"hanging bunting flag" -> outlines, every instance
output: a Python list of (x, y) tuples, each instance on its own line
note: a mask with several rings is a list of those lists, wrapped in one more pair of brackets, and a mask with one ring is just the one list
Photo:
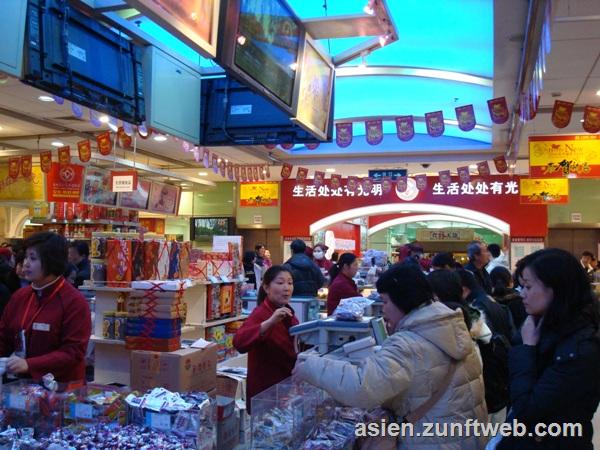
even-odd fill
[(332, 174), (331, 176), (331, 180), (330, 185), (332, 189), (337, 189), (341, 187), (342, 183), (342, 176), (339, 174)]
[(325, 175), (326, 174), (322, 171), (315, 171), (313, 183), (313, 185), (317, 187), (317, 188), (322, 186), (324, 181)]
[(266, 179), (264, 166), (258, 166), (259, 176), (261, 180), (265, 180)]
[(270, 179), (271, 176), (270, 171), (269, 165), (267, 165), (266, 167), (265, 165), (266, 175), (267, 179)]
[(458, 123), (461, 130), (467, 132), (473, 130), (476, 124), (474, 109), (472, 104), (455, 108)]
[(65, 104), (64, 103), (64, 98), (61, 97), (57, 95), (54, 95), (52, 96), (56, 104), (61, 105)]
[(400, 176), (402, 177), (397, 177), (396, 182), (396, 188), (398, 192), (402, 193), (407, 191), (408, 187), (408, 177), (406, 176)]
[(211, 165), (210, 164), (210, 152), (207, 147), (203, 147), (202, 152), (202, 156), (203, 166), (208, 169)]
[(354, 176), (350, 176), (347, 178), (346, 187), (347, 191), (353, 193), (355, 192), (359, 183), (359, 181), (358, 177)]
[(12, 157), (8, 159), (9, 171), (9, 177), (15, 179), (17, 179), (19, 175), (21, 163), (21, 158), (19, 157)]
[(586, 132), (591, 133), (597, 133), (600, 129), (600, 107), (586, 106), (584, 110), (583, 121), (583, 128)]
[(47, 173), (51, 172), (52, 164), (52, 152), (48, 150), (49, 151), (44, 151), (40, 152), (40, 165), (42, 172)]
[(58, 148), (58, 160), (60, 165), (66, 165), (70, 164), (71, 160), (70, 152), (70, 148), (69, 146), (66, 146)]
[(254, 181), (253, 177), (252, 168), (250, 165), (248, 168), (247, 166), (247, 180), (250, 182)]
[(343, 148), (348, 147), (352, 143), (353, 137), (353, 123), (336, 123), (336, 142), (339, 147)]
[(412, 115), (406, 116), (400, 116), (395, 118), (397, 133), (398, 138), (402, 141), (408, 141), (412, 139), (415, 135), (414, 124), (414, 119)]
[(227, 177), (229, 180), (233, 180), (234, 179), (233, 170), (233, 163), (229, 162), (228, 161), (227, 168)]
[(569, 125), (573, 111), (574, 103), (558, 100), (556, 100), (554, 104), (551, 121), (556, 128), (564, 128)]
[(223, 159), (222, 158), (219, 164), (219, 171), (221, 176), (224, 177), (226, 176), (226, 161)]
[(91, 157), (91, 144), (90, 140), (82, 140), (84, 141), (79, 141), (77, 144), (78, 148), (78, 152), (79, 158), (81, 162), (86, 163), (90, 161)]
[(200, 152), (198, 147), (196, 145), (193, 149), (193, 153), (195, 161), (198, 163), (200, 162), (201, 158)]
[(369, 120), (365, 121), (365, 130), (367, 143), (371, 145), (377, 145), (382, 142), (383, 138), (383, 134), (382, 119), (377, 119), (375, 120)]
[(133, 137), (133, 128), (131, 124), (127, 122), (123, 122), (123, 125), (124, 131), (129, 137)]
[(314, 150), (321, 144), (317, 142), (318, 143), (309, 143), (305, 144), (306, 148), (309, 150)]
[(218, 159), (219, 159), (217, 155), (213, 153), (212, 156), (212, 166), (211, 166), (214, 173), (217, 174), (219, 170), (219, 163)]
[(470, 183), (470, 174), (469, 167), (467, 166), (463, 166), (457, 168), (458, 175), (461, 183), (466, 184)]
[[(111, 154), (112, 150), (112, 145), (109, 130), (96, 136), (96, 139), (98, 150), (102, 155), (106, 156)], [(59, 160), (60, 163), (60, 157)]]
[(118, 128), (117, 134), (120, 146), (124, 149), (128, 149), (131, 148), (133, 142), (131, 137), (126, 133), (125, 128), (122, 126)]
[(259, 168), (256, 166), (254, 166), (253, 169), (253, 176), (255, 181), (258, 181), (260, 178), (259, 172)]
[(428, 177), (424, 174), (420, 175), (415, 175), (416, 186), (419, 191), (423, 191), (427, 189), (428, 182), (427, 178)]
[(442, 185), (443, 186), (447, 187), (448, 186), (452, 183), (451, 174), (450, 170), (439, 171), (439, 180)]
[(186, 152), (188, 152), (190, 149), (190, 143), (186, 141), (183, 141), (182, 144), (182, 149)]
[(294, 143), (282, 143), (284, 144), (280, 144), (283, 149), (288, 150), (292, 149), (294, 147)]
[(244, 183), (245, 182), (248, 180), (247, 175), (246, 166), (241, 166), (241, 179)]
[(428, 134), (433, 137), (438, 137), (443, 135), (445, 129), (443, 115), (443, 111), (435, 111), (437, 112), (426, 113), (425, 118)]
[(504, 124), (508, 120), (509, 116), (509, 112), (505, 96), (490, 100), (487, 101), (489, 111), (492, 122), (496, 124)]
[(506, 173), (508, 169), (508, 165), (506, 160), (505, 155), (499, 155), (493, 159), (495, 166), (496, 170), (501, 174)]
[(240, 166), (236, 164), (234, 167), (234, 176), (235, 180), (239, 182), (240, 180)]
[(265, 144), (264, 147), (270, 150), (272, 150), (276, 148), (277, 144)]
[(491, 175), (490, 169), (488, 161), (483, 161), (478, 163), (477, 164), (477, 169), (480, 176), (482, 176), (486, 177)]
[(297, 171), (296, 180), (296, 185), (304, 185), (308, 175), (308, 168), (298, 167)]
[(361, 179), (361, 186), (364, 194), (370, 194), (373, 188), (373, 179), (369, 177), (368, 177)]
[(280, 173), (282, 179), (286, 179), (290, 178), (292, 171), (293, 167), (291, 164), (287, 163), (283, 163), (281, 171), (281, 175)]
[(27, 178), (31, 177), (32, 171), (32, 158), (31, 154), (26, 156), (22, 156), (21, 159), (21, 173), (23, 177)]
[(382, 190), (383, 194), (388, 194), (392, 189), (393, 185), (392, 181), (390, 177), (383, 177), (381, 180)]

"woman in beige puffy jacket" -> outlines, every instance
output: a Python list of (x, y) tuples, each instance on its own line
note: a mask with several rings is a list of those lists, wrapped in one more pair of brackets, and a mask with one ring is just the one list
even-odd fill
[[(384, 407), (395, 413), (397, 423), (412, 422), (414, 431), (411, 436), (399, 437), (398, 449), (439, 450), (475, 450), (484, 448), (488, 438), (476, 435), (472, 423), (484, 424), (487, 420), (481, 360), (465, 324), (462, 313), (458, 310), (454, 311), (439, 302), (432, 302), (432, 291), (425, 276), (415, 264), (394, 265), (378, 279), (377, 288), (384, 302), (383, 313), (390, 336), (377, 353), (357, 365), (345, 361), (313, 356), (297, 363), (294, 373), (295, 379), (306, 381), (327, 391), (333, 398), (346, 405), (364, 408)], [(447, 386), (440, 398), (424, 412), (422, 406), (434, 397), (434, 391)], [(441, 430), (443, 436), (418, 436), (418, 433), (427, 434), (427, 423), (437, 424), (431, 431)], [(424, 415), (416, 420), (420, 408)]]

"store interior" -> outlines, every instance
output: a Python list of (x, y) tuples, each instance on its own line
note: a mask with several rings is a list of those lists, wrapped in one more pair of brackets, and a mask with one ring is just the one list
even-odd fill
[[(600, 4), (597, 0), (324, 0), (206, 0), (201, 2), (145, 0), (7, 0), (6, 12), (0, 16), (0, 79), (0, 244), (16, 247), (37, 232), (50, 231), (90, 246), (91, 276), (80, 289), (92, 306), (93, 369), (88, 382), (145, 392), (162, 386), (174, 392), (203, 391), (206, 397), (185, 398), (197, 406), (195, 448), (250, 448), (252, 438), (267, 442), (260, 416), (253, 425), (245, 406), (247, 358), (234, 348), (233, 337), (256, 305), (257, 286), (250, 284), (243, 266), (244, 255), (263, 245), (276, 266), (292, 257), (291, 242), (302, 238), (310, 248), (321, 242), (329, 248), (327, 255), (349, 253), (358, 256), (365, 298), (375, 287), (366, 277), (374, 254), (381, 269), (396, 259), (401, 247), (419, 242), (425, 260), (447, 251), (463, 266), (469, 262), (467, 247), (473, 240), (500, 246), (512, 271), (518, 260), (540, 248), (561, 248), (579, 257), (586, 250), (600, 257)], [(155, 314), (155, 289), (160, 290), (160, 320), (175, 320), (177, 331), (156, 329), (151, 336), (127, 335), (133, 311)], [(113, 395), (129, 405), (107, 422), (150, 425), (161, 432), (172, 428), (157, 423), (176, 419), (155, 417), (119, 392)], [(281, 393), (256, 407), (266, 415), (282, 397), (304, 396), (316, 404), (326, 404), (322, 393), (281, 384)], [(293, 304), (301, 323), (324, 316), (326, 290), (317, 297)], [(63, 423), (99, 423), (109, 412), (94, 410), (93, 417), (73, 417), (74, 408)], [(18, 426), (54, 428), (44, 419), (28, 422), (4, 402)], [(312, 430), (307, 424), (286, 448), (300, 448)], [(198, 369), (193, 379), (184, 373), (183, 359)], [(145, 358), (147, 353), (158, 355), (160, 371)], [(89, 404), (88, 391), (80, 391), (81, 404)], [(357, 328), (347, 341), (366, 337)], [(205, 401), (214, 406), (216, 419), (210, 417)], [(22, 385), (8, 389), (16, 396)], [(369, 332), (377, 340), (376, 324)]]

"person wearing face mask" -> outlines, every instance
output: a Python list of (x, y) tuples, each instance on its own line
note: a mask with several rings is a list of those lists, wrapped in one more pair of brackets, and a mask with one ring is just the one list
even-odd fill
[(328, 289), (327, 304), (327, 314), (332, 315), (342, 299), (346, 298), (355, 297), (360, 295), (356, 284), (353, 279), (357, 272), (359, 267), (357, 257), (351, 253), (345, 253), (340, 256), (337, 263), (330, 269), (331, 282)]
[(395, 413), (397, 423), (407, 422), (413, 424), (414, 433), (402, 437), (401, 449), (438, 450), (478, 450), (484, 448), (487, 438), (468, 435), (442, 437), (424, 436), (425, 423), (465, 424), (474, 421), (485, 422), (487, 418), (481, 362), (460, 310), (453, 311), (440, 302), (433, 302), (433, 293), (425, 275), (414, 263), (396, 264), (381, 275), (376, 285), (384, 303), (383, 314), (390, 336), (382, 345), (380, 350), (357, 365), (348, 361), (314, 356), (308, 356), (296, 365), (293, 376), (298, 381), (305, 381), (325, 390), (336, 400), (348, 406), (368, 409), (383, 407)]
[[(600, 316), (597, 300), (592, 293), (585, 271), (575, 257), (566, 251), (558, 249), (543, 249), (526, 256), (517, 263), (516, 275), (522, 288), (521, 295), (528, 316), (521, 329), (522, 345), (513, 346), (509, 354), (511, 412), (507, 421), (517, 420), (528, 428), (522, 437), (502, 437), (496, 449), (567, 449), (572, 450), (593, 449), (592, 438), (593, 433), (592, 420), (600, 401), (600, 339), (598, 331), (600, 327)], [(538, 423), (576, 423), (582, 425), (582, 433), (580, 437), (548, 436), (532, 436), (534, 428)]]
[(328, 248), (325, 244), (319, 243), (314, 246), (313, 251), (313, 260), (317, 266), (321, 269), (322, 272), (327, 273), (332, 269), (333, 263), (325, 257)]
[(289, 304), (293, 291), (293, 282), (292, 275), (287, 267), (275, 265), (268, 269), (264, 274), (257, 300), (257, 306), (236, 333), (233, 342), (235, 348), (241, 353), (248, 353), (248, 369), (246, 403), (248, 412), (251, 412), (251, 399), (257, 394), (289, 377), (296, 361), (296, 354), (292, 338), (289, 333), (289, 328), (300, 323)]
[(85, 380), (85, 355), (91, 332), (91, 316), (87, 302), (80, 292), (63, 278), (67, 263), (67, 242), (62, 236), (49, 232), (42, 232), (33, 235), (25, 241), (26, 254), (23, 264), (22, 273), (32, 285), (20, 289), (12, 297), (0, 321), (0, 356), (8, 358), (6, 366), (8, 372), (21, 376), (38, 380), (48, 373), (52, 373), (57, 381), (62, 382)]

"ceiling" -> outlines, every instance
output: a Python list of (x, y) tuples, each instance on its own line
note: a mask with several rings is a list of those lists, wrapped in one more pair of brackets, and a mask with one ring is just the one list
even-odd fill
[[(485, 100), (504, 95), (514, 105), (516, 80), (519, 69), (527, 11), (527, 2), (523, 0), (461, 0), (460, 4), (441, 0), (387, 0), (399, 36), (399, 40), (366, 56), (367, 68), (357, 67), (361, 59), (350, 61), (338, 70), (336, 81), (335, 121), (354, 121), (354, 142), (349, 148), (341, 149), (334, 143), (326, 143), (311, 151), (299, 146), (289, 151), (258, 146), (210, 148), (218, 155), (236, 164), (279, 164), (285, 161), (314, 170), (333, 168), (344, 176), (366, 174), (370, 168), (407, 168), (410, 173), (436, 172), (492, 158), (507, 149), (508, 125), (491, 125)], [(557, 133), (549, 120), (554, 98), (575, 102), (577, 108), (570, 126), (560, 131), (568, 133), (581, 132), (581, 108), (587, 104), (600, 104), (596, 91), (600, 90), (600, 2), (596, 0), (562, 0), (553, 2), (552, 50), (549, 56), (538, 117), (525, 125), (521, 140), (519, 157), (515, 172), (527, 173), (527, 136), (531, 134)], [(0, 89), (0, 160), (14, 154), (37, 153), (38, 149), (48, 149), (56, 139), (75, 150), (77, 142), (109, 127), (104, 124), (97, 128), (90, 124), (87, 107), (81, 120), (73, 116), (70, 103), (41, 102), (38, 98), (43, 92), (9, 78)], [(185, 151), (183, 142), (172, 137), (161, 143), (151, 139), (136, 139), (136, 152), (117, 150), (118, 157), (179, 174), (197, 184), (224, 180), (195, 161), (194, 151)], [(379, 146), (370, 146), (365, 142), (363, 120), (372, 117), (392, 118), (403, 114), (415, 114), (417, 136), (407, 143), (397, 140), (392, 120), (384, 121), (385, 138)], [(302, 19), (361, 12), (366, 0), (328, 0), (324, 11), (323, 2), (314, 0), (289, 0), (290, 4)], [(481, 128), (467, 133), (460, 131), (452, 121), (455, 107), (473, 103)], [(420, 119), (424, 113), (442, 109), (447, 121), (444, 137), (432, 138), (427, 135)], [(333, 55), (345, 46), (360, 42), (361, 37), (321, 42)], [(275, 168), (270, 171), (273, 179), (278, 179), (279, 170)], [(114, 165), (106, 161), (95, 161), (100, 165)]]

